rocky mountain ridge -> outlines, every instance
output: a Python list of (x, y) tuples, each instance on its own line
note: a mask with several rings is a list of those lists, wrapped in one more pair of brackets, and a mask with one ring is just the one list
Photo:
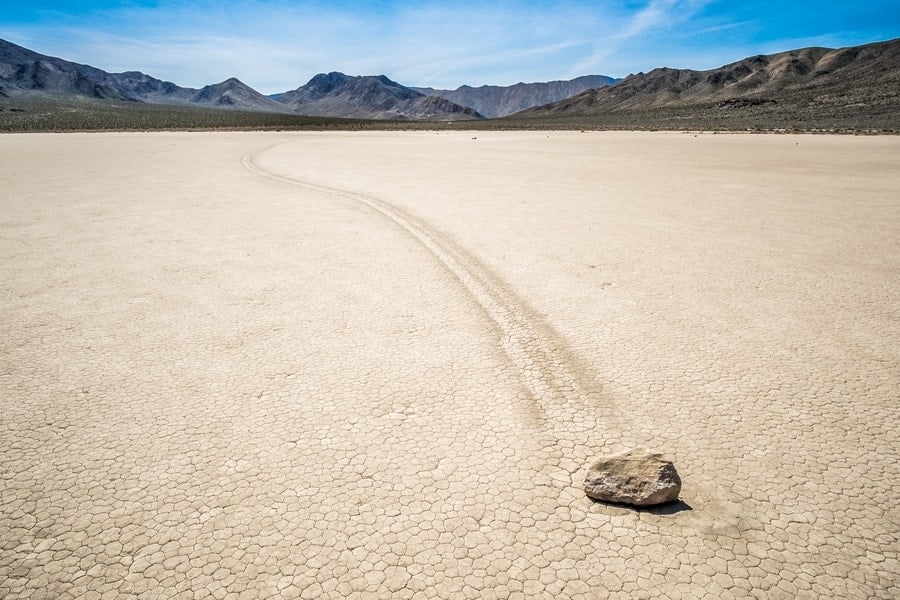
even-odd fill
[[(410, 119), (481, 119), (476, 111), (439, 98), (432, 98), (396, 83), (383, 76), (365, 77), (351, 77), (337, 73), (316, 76), (307, 84), (290, 92), (267, 97), (234, 78), (198, 89), (182, 87), (136, 71), (110, 73), (94, 67), (40, 54), (0, 39), (0, 97), (36, 97), (43, 100), (84, 98), (94, 100), (110, 100), (163, 105), (187, 105), (263, 112), (292, 113), (299, 115), (401, 120)], [(330, 79), (332, 87), (322, 84)]]
[(313, 116), (324, 116), (381, 119), (386, 120), (411, 119), (425, 119), (440, 115), (444, 118), (467, 119), (478, 119), (483, 117), (474, 110), (437, 97), (431, 97), (399, 84), (384, 76), (350, 76), (337, 72), (316, 75), (306, 84), (294, 90), (270, 96), (272, 100), (289, 107), (295, 112)]
[(287, 108), (270, 100), (235, 78), (199, 89), (181, 87), (171, 82), (160, 80), (137, 71), (110, 73), (94, 67), (43, 55), (0, 39), (0, 94), (7, 97), (33, 94), (45, 97), (79, 96), (92, 99), (129, 101), (156, 104), (193, 104), (205, 106), (280, 112), (289, 112)]
[(530, 83), (519, 83), (509, 86), (500, 86), (486, 85), (475, 87), (464, 85), (454, 90), (447, 90), (424, 87), (411, 88), (428, 95), (440, 97), (460, 105), (472, 108), (487, 118), (503, 117), (528, 108), (544, 105), (571, 97), (589, 89), (595, 89), (614, 84), (621, 80), (610, 77), (598, 75), (586, 75), (570, 80)]
[(568, 99), (515, 113), (514, 117), (527, 118), (551, 117), (560, 118), (611, 116), (626, 114), (689, 116), (719, 116), (735, 113), (758, 116), (761, 121), (799, 123), (811, 120), (845, 119), (855, 113), (872, 115), (877, 122), (897, 125), (900, 120), (900, 38), (895, 40), (839, 49), (808, 48), (767, 55), (752, 56), (708, 71), (666, 68), (630, 75), (615, 85), (587, 91)]

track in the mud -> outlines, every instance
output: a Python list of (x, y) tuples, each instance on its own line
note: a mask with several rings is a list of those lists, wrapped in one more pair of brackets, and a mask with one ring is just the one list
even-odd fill
[[(515, 369), (529, 403), (528, 411), (540, 421), (533, 424), (544, 434), (556, 438), (565, 437), (577, 455), (597, 450), (598, 417), (594, 414), (600, 399), (599, 385), (584, 381), (569, 364), (571, 360), (562, 341), (549, 326), (540, 322), (525, 305), (495, 274), (469, 253), (433, 227), (396, 205), (370, 195), (331, 187), (288, 177), (267, 170), (258, 164), (257, 157), (264, 152), (244, 154), (242, 161), (244, 166), (253, 173), (286, 184), (355, 201), (377, 212), (427, 249), (460, 283), (496, 326), (501, 347)], [(619, 421), (607, 405), (604, 418)], [(570, 466), (569, 475), (575, 475)], [(605, 421), (607, 428), (613, 424)]]

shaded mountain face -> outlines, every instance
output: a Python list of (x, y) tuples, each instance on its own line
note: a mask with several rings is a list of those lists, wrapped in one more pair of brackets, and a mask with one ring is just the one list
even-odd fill
[(791, 115), (801, 120), (865, 111), (900, 122), (900, 38), (891, 41), (841, 49), (809, 48), (769, 55), (754, 56), (708, 71), (664, 68), (629, 76), (616, 85), (582, 93), (569, 99), (516, 113), (517, 117), (557, 116), (562, 117), (601, 115), (629, 111), (649, 111), (667, 108), (693, 108), (695, 113), (751, 110), (761, 114)]
[(163, 81), (137, 71), (131, 71), (108, 76), (115, 82), (116, 87), (131, 99), (144, 102), (165, 104), (176, 102), (190, 102), (196, 90), (181, 87), (171, 82)]
[(109, 73), (93, 67), (39, 54), (0, 39), (0, 94), (9, 97), (13, 96), (32, 95), (51, 97), (77, 97), (118, 100), (158, 104), (188, 104), (237, 109), (279, 112), (290, 112), (285, 107), (270, 100), (236, 79), (231, 79), (199, 90), (181, 87), (173, 83), (160, 80), (139, 72)]
[(453, 90), (445, 90), (430, 88), (411, 88), (427, 95), (440, 97), (473, 109), (488, 118), (501, 117), (526, 109), (551, 103), (571, 97), (589, 89), (595, 89), (614, 84), (620, 80), (609, 77), (597, 75), (587, 75), (570, 80), (535, 83), (520, 83), (510, 86), (488, 86), (473, 87), (465, 85)]
[(119, 90), (108, 73), (92, 67), (42, 55), (0, 39), (0, 80), (4, 96), (14, 96), (32, 92), (51, 94), (74, 95), (94, 98), (128, 100), (133, 98)]
[(269, 112), (290, 112), (289, 108), (268, 98), (235, 78), (231, 78), (221, 83), (209, 85), (197, 91), (191, 98), (192, 103), (225, 108), (248, 110), (261, 110)]
[(450, 120), (477, 119), (482, 117), (475, 110), (463, 107), (442, 98), (431, 97), (399, 84), (384, 76), (350, 76), (337, 72), (318, 74), (306, 84), (294, 90), (270, 96), (270, 98), (289, 107), (296, 113), (311, 116), (336, 116), (357, 118), (399, 120), (406, 119), (427, 119)]

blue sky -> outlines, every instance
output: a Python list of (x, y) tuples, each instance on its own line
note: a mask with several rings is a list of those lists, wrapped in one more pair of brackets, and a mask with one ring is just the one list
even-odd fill
[(453, 88), (463, 84), (478, 85), (566, 79), (585, 74), (621, 76), (662, 66), (708, 69), (751, 55), (811, 46), (841, 47), (900, 37), (900, 0), (816, 1), (711, 0), (555, 1), (444, 2), (387, 0), (364, 2), (300, 0), (192, 0), (50, 0), (9, 2), (0, 13), (0, 37), (42, 53), (92, 65), (110, 71), (138, 70), (186, 86), (198, 87), (234, 76), (266, 94), (289, 90), (305, 83), (316, 73), (337, 70), (353, 75), (384, 74), (403, 84)]

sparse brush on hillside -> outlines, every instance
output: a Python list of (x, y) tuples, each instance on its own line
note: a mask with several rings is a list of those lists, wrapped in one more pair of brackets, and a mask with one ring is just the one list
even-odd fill
[(695, 108), (664, 108), (640, 111), (623, 111), (599, 115), (551, 116), (455, 121), (394, 121), (349, 119), (191, 107), (101, 102), (59, 102), (48, 100), (0, 98), (0, 132), (124, 130), (315, 130), (319, 129), (350, 130), (599, 130), (607, 129), (636, 130), (798, 131), (860, 133), (898, 133), (896, 114), (887, 111), (880, 115), (867, 112), (863, 119), (853, 114), (836, 114), (798, 119), (796, 114), (761, 110), (753, 105), (720, 110), (711, 105), (706, 112), (698, 115)]
[(194, 129), (283, 129), (352, 128), (360, 126), (361, 122), (349, 119), (310, 117), (279, 113), (255, 112), (183, 106), (159, 105), (126, 102), (80, 101), (27, 98), (0, 98), (0, 131), (10, 132), (25, 131), (141, 130)]

